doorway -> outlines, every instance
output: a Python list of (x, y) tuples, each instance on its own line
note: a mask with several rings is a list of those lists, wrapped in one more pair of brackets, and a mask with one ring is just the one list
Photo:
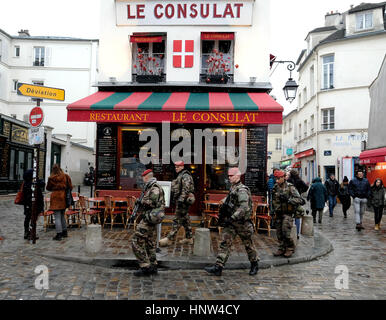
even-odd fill
[(326, 166), (324, 167), (325, 169), (325, 181), (329, 178), (331, 174), (335, 175), (336, 177), (335, 166)]

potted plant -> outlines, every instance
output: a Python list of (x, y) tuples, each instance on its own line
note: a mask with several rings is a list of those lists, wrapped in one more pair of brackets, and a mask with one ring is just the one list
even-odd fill
[[(206, 78), (206, 83), (222, 83), (224, 84), (228, 82), (229, 76), (225, 73), (230, 71), (229, 64), (230, 62), (226, 60), (223, 53), (218, 51), (219, 50), (214, 49), (209, 57), (206, 61), (208, 65), (208, 70)], [(230, 57), (228, 57), (228, 60), (230, 60)]]
[(136, 71), (136, 81), (140, 83), (154, 83), (162, 81), (162, 74), (161, 59), (163, 59), (163, 55), (153, 56), (149, 54), (143, 53), (141, 48), (138, 48), (137, 57), (137, 64), (132, 65)]

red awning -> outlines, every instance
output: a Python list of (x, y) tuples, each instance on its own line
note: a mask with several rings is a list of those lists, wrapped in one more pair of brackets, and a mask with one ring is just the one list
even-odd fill
[(247, 125), (252, 124), (282, 124), (283, 107), (275, 101), (272, 97), (265, 93), (233, 93), (211, 92), (203, 93), (181, 92), (104, 92), (100, 91), (67, 106), (68, 114), (67, 121), (104, 122), (135, 122), (158, 123), (163, 121), (193, 123), (217, 123)]
[(141, 43), (158, 42), (162, 42), (162, 36), (130, 36), (130, 42)]
[(360, 164), (362, 165), (371, 164), (375, 164), (381, 162), (385, 162), (386, 160), (386, 147), (384, 148), (380, 148), (376, 149), (368, 150), (365, 151), (360, 154)]
[(296, 162), (290, 165), (290, 167), (295, 168), (301, 168), (301, 161), (297, 161), (299, 162)]
[(299, 159), (302, 158), (312, 156), (315, 154), (315, 151), (312, 147), (311, 149), (295, 154), (295, 157)]
[(234, 33), (230, 33), (208, 32), (202, 32), (201, 35), (201, 40), (234, 40)]

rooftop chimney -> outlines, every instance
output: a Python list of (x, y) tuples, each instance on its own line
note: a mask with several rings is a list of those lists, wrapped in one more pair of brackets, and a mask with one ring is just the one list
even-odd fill
[(25, 29), (26, 30), (22, 29), (19, 31), (18, 32), (19, 36), (22, 37), (30, 37), (29, 30)]
[(339, 26), (342, 20), (342, 15), (337, 11), (329, 11), (325, 16), (325, 25), (326, 27), (333, 26)]

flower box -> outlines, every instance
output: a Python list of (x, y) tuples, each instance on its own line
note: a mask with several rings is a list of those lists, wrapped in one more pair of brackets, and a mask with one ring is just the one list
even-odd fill
[(222, 84), (226, 84), (227, 83), (229, 78), (228, 75), (224, 74), (225, 75), (207, 75), (206, 79), (206, 83)]
[(136, 78), (136, 82), (141, 83), (157, 83), (162, 81), (162, 76), (160, 75), (137, 75)]

